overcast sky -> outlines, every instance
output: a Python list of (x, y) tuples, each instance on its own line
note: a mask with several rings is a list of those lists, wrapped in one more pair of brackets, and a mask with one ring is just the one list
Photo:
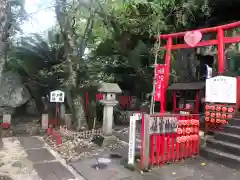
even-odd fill
[(24, 33), (32, 33), (43, 32), (50, 28), (54, 26), (56, 22), (55, 18), (55, 14), (53, 4), (54, 0), (25, 0), (25, 8), (28, 14), (29, 14), (29, 18), (27, 22), (24, 23), (22, 27)]

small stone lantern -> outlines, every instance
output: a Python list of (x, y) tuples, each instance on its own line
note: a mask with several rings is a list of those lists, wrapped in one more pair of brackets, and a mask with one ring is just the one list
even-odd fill
[(102, 127), (103, 131), (103, 135), (107, 136), (111, 136), (112, 135), (113, 117), (113, 108), (118, 102), (116, 99), (116, 94), (118, 93), (122, 93), (122, 91), (118, 85), (119, 84), (113, 83), (100, 83), (98, 90), (99, 92), (103, 93), (103, 99), (99, 102), (104, 105), (103, 114), (103, 125)]

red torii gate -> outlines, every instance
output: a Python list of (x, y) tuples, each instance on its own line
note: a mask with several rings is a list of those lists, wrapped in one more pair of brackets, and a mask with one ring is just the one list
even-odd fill
[[(164, 49), (165, 51), (166, 49), (165, 57), (166, 71), (165, 78), (165, 85), (164, 96), (166, 99), (166, 90), (168, 86), (169, 78), (170, 67), (171, 51), (177, 49), (191, 48), (200, 47), (204, 46), (217, 45), (218, 49), (218, 73), (220, 74), (224, 73), (225, 64), (224, 63), (224, 55), (225, 57), (224, 50), (224, 46), (225, 44), (234, 43), (240, 42), (240, 36), (232, 37), (225, 37), (224, 35), (224, 31), (235, 28), (240, 27), (240, 21), (224, 25), (213, 27), (208, 28), (198, 29), (195, 31), (200, 31), (203, 35), (207, 33), (212, 33), (216, 32), (217, 34), (217, 39), (209, 40), (205, 41), (201, 41), (194, 47), (192, 47), (186, 44), (173, 44), (173, 39), (176, 38), (184, 37), (185, 34), (190, 31), (167, 34), (159, 35), (158, 40), (165, 39), (167, 40), (167, 44), (164, 46), (160, 47), (160, 50)], [(165, 109), (166, 105), (164, 105)]]

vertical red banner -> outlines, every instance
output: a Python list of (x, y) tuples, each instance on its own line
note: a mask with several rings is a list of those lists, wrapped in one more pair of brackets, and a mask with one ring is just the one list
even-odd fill
[(155, 101), (162, 102), (164, 101), (164, 94), (165, 88), (164, 90), (165, 84), (166, 76), (165, 78), (166, 65), (164, 64), (157, 64), (155, 68), (155, 80), (156, 78), (155, 87), (155, 93), (154, 97)]

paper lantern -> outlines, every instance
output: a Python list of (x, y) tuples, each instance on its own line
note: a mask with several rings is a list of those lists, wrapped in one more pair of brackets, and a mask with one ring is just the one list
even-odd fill
[(185, 134), (186, 132), (186, 128), (182, 128), (182, 134)]
[(198, 140), (199, 139), (199, 135), (194, 135), (194, 140)]
[(183, 120), (179, 120), (178, 122), (178, 126), (183, 126)]
[(226, 114), (222, 114), (222, 118), (226, 119), (225, 118), (228, 116)]
[(229, 119), (233, 118), (233, 115), (232, 114), (228, 114), (227, 117)]
[(205, 114), (205, 116), (210, 116), (210, 112), (206, 111)]
[(208, 122), (210, 121), (210, 118), (209, 117), (205, 117), (205, 121)]
[(214, 111), (215, 111), (215, 106), (211, 106), (211, 110)]
[(228, 112), (232, 113), (233, 111), (234, 113), (234, 108), (230, 107), (228, 108)]
[(225, 120), (221, 120), (222, 125), (223, 124), (227, 124), (227, 121)]
[(199, 133), (199, 129), (200, 128), (196, 127), (195, 126), (194, 133), (198, 134)]
[(195, 119), (191, 119), (191, 125), (194, 125), (195, 121)]
[(206, 110), (210, 110), (211, 108), (211, 106), (207, 105), (205, 107)]
[(211, 117), (215, 117), (215, 113), (211, 113)]
[(191, 128), (186, 128), (186, 134), (190, 134), (191, 132)]
[(216, 119), (216, 123), (221, 123), (221, 119)]
[(227, 111), (227, 107), (222, 107), (222, 111), (225, 112)]
[(183, 120), (183, 125), (187, 125), (188, 123), (188, 121), (187, 120)]
[(221, 113), (216, 113), (216, 117), (219, 118), (221, 117)]
[(181, 137), (177, 137), (176, 139), (177, 143), (181, 143)]
[(182, 136), (182, 142), (186, 142), (187, 141), (187, 137), (186, 136)]
[(199, 120), (195, 120), (195, 125), (197, 126), (201, 125), (200, 124)]
[(177, 128), (177, 134), (179, 134), (179, 135), (183, 133), (182, 129), (181, 128)]
[(213, 118), (212, 117), (210, 121), (212, 122), (210, 123), (215, 123), (215, 119)]
[(221, 111), (221, 107), (219, 106), (217, 106), (216, 111)]

